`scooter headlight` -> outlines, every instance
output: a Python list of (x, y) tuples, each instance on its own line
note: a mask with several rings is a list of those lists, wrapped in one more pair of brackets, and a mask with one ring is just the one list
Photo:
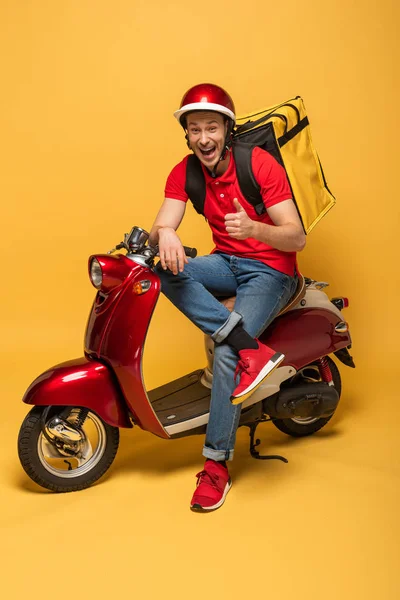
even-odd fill
[(90, 279), (92, 284), (95, 288), (100, 289), (103, 279), (103, 275), (100, 263), (99, 262), (95, 257), (91, 262), (90, 267)]

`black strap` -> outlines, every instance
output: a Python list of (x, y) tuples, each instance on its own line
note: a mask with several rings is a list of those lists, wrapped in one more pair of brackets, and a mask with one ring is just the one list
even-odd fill
[[(241, 191), (248, 202), (253, 205), (258, 215), (263, 214), (266, 210), (262, 197), (259, 185), (254, 176), (252, 168), (252, 154), (253, 150), (256, 145), (266, 149), (263, 137), (268, 137), (268, 132), (260, 128), (256, 128), (253, 133), (261, 138), (254, 144), (236, 141), (235, 139), (232, 148), (238, 181)], [(189, 197), (196, 211), (200, 214), (204, 215), (204, 207), (206, 192), (206, 186), (204, 174), (199, 159), (193, 154), (188, 157), (186, 176), (185, 190)], [(307, 126), (309, 125), (308, 117), (304, 117), (300, 122), (288, 131), (277, 140), (280, 147), (284, 146)], [(273, 148), (267, 148), (269, 152), (274, 155)], [(275, 156), (279, 163), (281, 157)]]
[(206, 192), (206, 186), (204, 174), (199, 159), (193, 154), (188, 157), (186, 172), (185, 190), (189, 197), (195, 209), (199, 214), (204, 215), (204, 207)]
[(254, 176), (252, 168), (252, 154), (254, 146), (245, 143), (235, 142), (232, 147), (235, 163), (238, 182), (243, 195), (249, 203), (253, 205), (258, 215), (263, 214), (266, 210), (262, 197), (259, 185)]
[(304, 117), (301, 121), (291, 129), (279, 138), (278, 139), (279, 146), (281, 147), (291, 140), (292, 139), (309, 124), (309, 122), (308, 117)]
[[(253, 205), (258, 215), (262, 214), (266, 211), (260, 191), (260, 187), (255, 178), (252, 169), (252, 153), (255, 146), (248, 144), (236, 142), (232, 145), (232, 149), (236, 167), (236, 171), (239, 185), (243, 195), (249, 203)], [(206, 192), (206, 186), (204, 174), (199, 159), (193, 154), (188, 157), (186, 172), (185, 190), (195, 209), (198, 213), (204, 216), (204, 207)]]
[(238, 127), (235, 132), (235, 137), (239, 137), (245, 133), (249, 131), (254, 131), (258, 127), (264, 123), (268, 122), (274, 117), (279, 118), (285, 122), (285, 132), (288, 125), (288, 121), (286, 116), (282, 114), (278, 113), (269, 113), (255, 121), (249, 121)]

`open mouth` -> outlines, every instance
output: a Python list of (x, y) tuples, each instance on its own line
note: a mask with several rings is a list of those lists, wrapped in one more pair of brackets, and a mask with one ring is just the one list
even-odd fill
[(201, 154), (206, 158), (213, 158), (216, 152), (216, 146), (213, 146), (213, 147), (205, 149), (200, 149)]

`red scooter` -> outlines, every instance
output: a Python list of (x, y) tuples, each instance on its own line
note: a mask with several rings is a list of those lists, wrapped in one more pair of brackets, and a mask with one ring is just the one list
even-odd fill
[[(40, 375), (26, 391), (23, 401), (34, 406), (22, 423), (18, 440), (18, 448), (21, 464), (31, 479), (43, 487), (59, 492), (77, 491), (88, 487), (100, 478), (111, 466), (119, 446), (119, 428), (131, 428), (136, 425), (162, 438), (174, 438), (205, 433), (209, 415), (210, 391), (212, 381), (213, 341), (206, 337), (207, 366), (147, 392), (142, 379), (142, 355), (148, 327), (160, 293), (160, 281), (153, 268), (159, 248), (148, 246), (148, 233), (135, 226), (119, 245), (107, 254), (94, 255), (89, 258), (89, 277), (97, 292), (88, 321), (85, 337), (85, 356), (57, 365)], [(332, 353), (345, 365), (355, 367), (349, 352), (351, 341), (348, 325), (341, 312), (348, 303), (346, 298), (328, 299), (323, 290), (328, 284), (300, 277), (298, 288), (290, 302), (260, 337), (263, 342), (285, 353), (285, 360), (243, 404), (239, 426), (248, 426), (250, 430), (250, 453), (256, 458), (278, 458), (287, 462), (285, 458), (278, 456), (261, 456), (256, 449), (255, 431), (259, 423), (269, 420), (284, 433), (297, 437), (309, 435), (319, 430), (330, 420), (338, 404), (341, 391), (341, 380), (337, 366), (328, 355)], [(185, 248), (186, 254), (195, 258), (196, 250)], [(109, 255), (123, 248), (128, 254)]]

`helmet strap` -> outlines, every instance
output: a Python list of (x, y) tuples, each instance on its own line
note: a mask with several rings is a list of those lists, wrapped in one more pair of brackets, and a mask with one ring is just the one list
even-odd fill
[(217, 176), (216, 170), (217, 170), (219, 163), (225, 159), (232, 145), (232, 133), (234, 125), (233, 121), (230, 118), (224, 144), (224, 146), (220, 156), (217, 162), (210, 173), (212, 178), (216, 178)]

